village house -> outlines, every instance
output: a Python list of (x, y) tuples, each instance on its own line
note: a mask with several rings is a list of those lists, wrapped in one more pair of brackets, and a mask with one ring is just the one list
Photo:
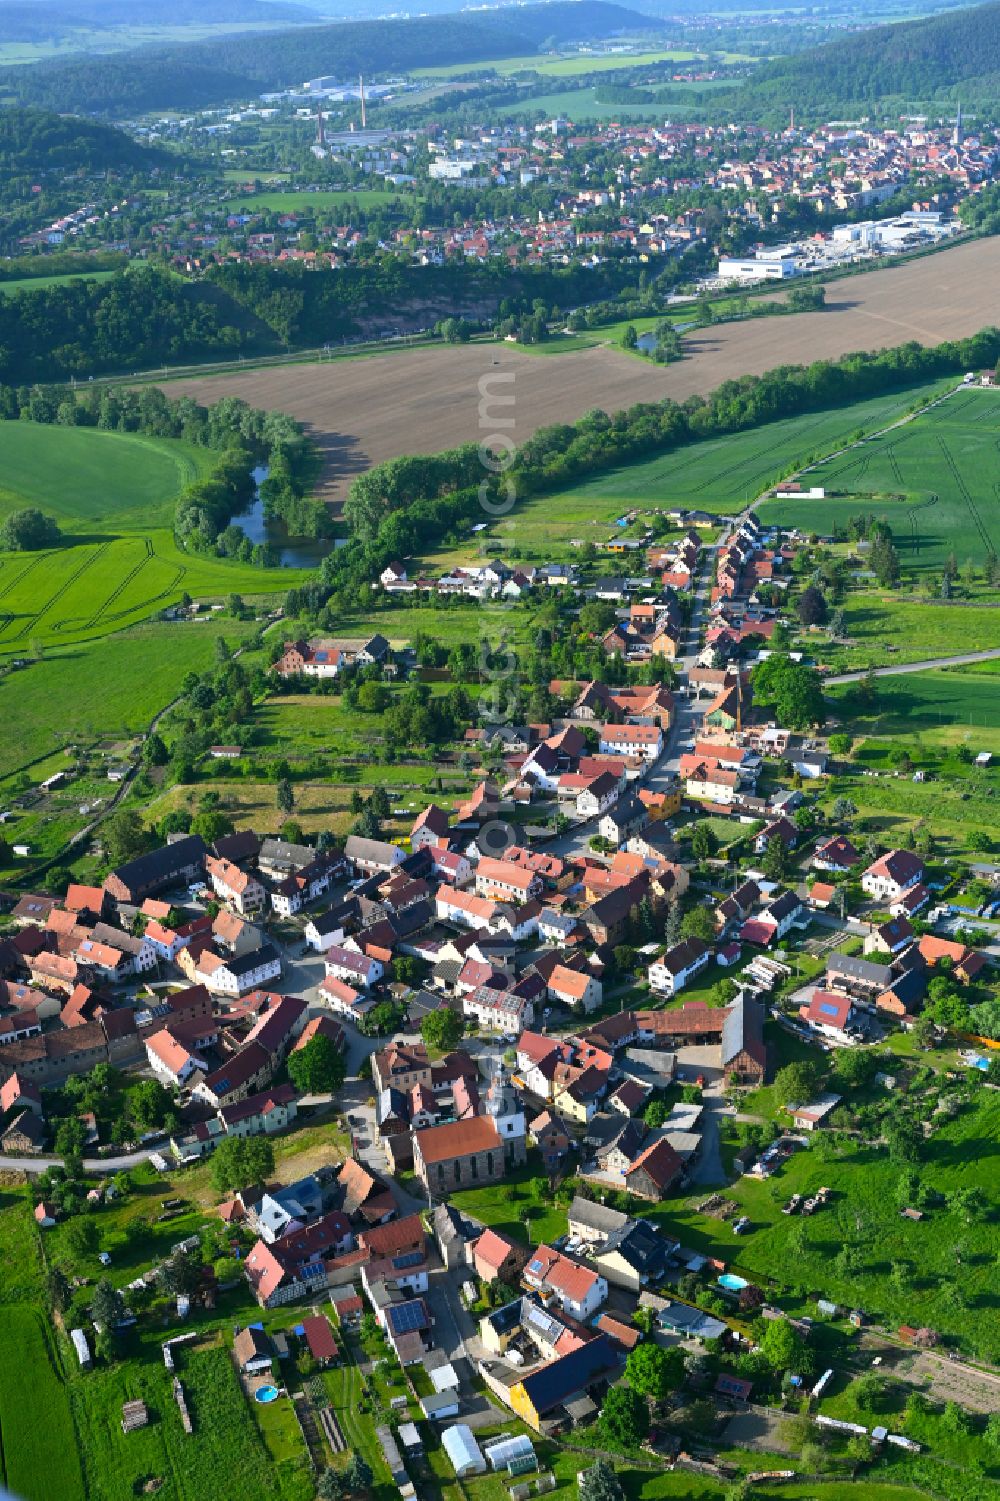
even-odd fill
[(882, 901), (894, 901), (899, 899), (903, 893), (924, 879), (924, 865), (919, 856), (907, 850), (892, 850), (872, 863), (862, 874), (861, 883), (863, 890), (874, 899)]
[(543, 1110), (529, 1122), (529, 1140), (540, 1152), (545, 1171), (551, 1176), (560, 1170), (569, 1158), (571, 1142), (570, 1136), (558, 1116), (548, 1110)]
[(383, 977), (385, 970), (381, 961), (350, 948), (338, 945), (331, 945), (325, 951), (325, 972), (327, 977), (366, 989), (378, 983)]
[(160, 1082), (174, 1088), (186, 1086), (198, 1071), (207, 1072), (207, 1066), (204, 1060), (193, 1053), (174, 1037), (168, 1029), (164, 1028), (146, 1038), (145, 1044), (147, 1057), (153, 1073)]
[(524, 1268), (522, 1276), (524, 1284), (541, 1295), (552, 1297), (561, 1309), (580, 1322), (588, 1322), (607, 1299), (608, 1289), (606, 1279), (599, 1273), (559, 1251), (545, 1245), (539, 1245), (531, 1255)]
[(529, 1254), (527, 1247), (519, 1246), (491, 1229), (486, 1229), (472, 1245), (472, 1264), (480, 1280), (488, 1284), (498, 1280), (516, 1286), (522, 1270)]
[(690, 980), (708, 965), (712, 956), (712, 950), (701, 940), (694, 937), (682, 940), (649, 966), (647, 974), (650, 987), (657, 994), (674, 995), (684, 988)]
[(585, 1013), (595, 1009), (602, 1003), (603, 991), (601, 983), (594, 975), (582, 970), (572, 969), (560, 964), (551, 971), (546, 988), (548, 997), (572, 1009), (581, 1008)]
[(647, 1200), (659, 1201), (683, 1173), (683, 1161), (666, 1137), (661, 1137), (644, 1148), (624, 1172), (625, 1190)]
[(262, 883), (251, 873), (246, 872), (239, 866), (227, 860), (221, 860), (208, 855), (205, 861), (206, 872), (215, 894), (230, 905), (242, 916), (251, 916), (265, 909), (267, 905), (267, 893)]

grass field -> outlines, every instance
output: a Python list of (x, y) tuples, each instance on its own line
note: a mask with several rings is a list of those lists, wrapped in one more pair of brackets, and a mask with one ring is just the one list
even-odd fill
[(866, 706), (856, 683), (829, 687), (828, 696), (838, 717), (852, 730), (864, 730), (878, 736), (901, 736), (911, 740), (924, 738), (933, 745), (952, 745), (965, 741), (996, 744), (1000, 727), (1000, 674), (971, 666), (878, 678), (874, 704)]
[(0, 1426), (5, 1484), (24, 1501), (46, 1501), (57, 1494), (61, 1501), (81, 1501), (85, 1493), (66, 1388), (54, 1363), (51, 1338), (37, 1309), (21, 1304), (0, 1307), (0, 1336), (6, 1357), (0, 1368)]
[[(924, 661), (968, 651), (1000, 648), (1000, 610), (983, 604), (945, 604), (898, 596), (877, 590), (846, 594), (843, 605), (847, 643), (831, 642), (824, 633), (804, 633), (800, 638), (811, 654), (837, 672)], [(989, 667), (989, 663), (978, 664), (976, 670)]]
[[(81, 280), (103, 281), (109, 279), (117, 273), (111, 270), (95, 270), (58, 275), (22, 278), (14, 280), (0, 280), (0, 295), (7, 296), (19, 292), (29, 292), (44, 288), (50, 288)], [(2, 49), (0, 49), (0, 60), (2, 60)]]
[[(927, 1143), (920, 1179), (946, 1195), (973, 1184), (984, 1191), (992, 1207), (985, 1220), (970, 1225), (943, 1204), (918, 1223), (900, 1219), (895, 1191), (901, 1167), (889, 1161), (886, 1151), (852, 1142), (842, 1157), (816, 1146), (793, 1155), (772, 1181), (742, 1177), (726, 1191), (751, 1219), (752, 1232), (740, 1242), (723, 1223), (698, 1215), (691, 1200), (682, 1206), (667, 1202), (649, 1213), (689, 1245), (721, 1258), (734, 1270), (778, 1291), (793, 1284), (801, 1293), (829, 1297), (849, 1307), (858, 1306), (895, 1326), (902, 1322), (931, 1327), (961, 1340), (965, 1348), (993, 1360), (1000, 1351), (995, 1266), (1000, 1240), (996, 1215), (1000, 1191), (985, 1165), (996, 1155), (1000, 1128), (1000, 1098), (985, 1090), (957, 1118), (938, 1128)], [(834, 1191), (830, 1210), (806, 1222), (781, 1214), (781, 1206), (793, 1192), (808, 1194), (824, 1183)], [(846, 1240), (859, 1249), (860, 1269), (845, 1278), (834, 1266), (835, 1253)], [(911, 1276), (901, 1285), (887, 1275), (891, 1260), (911, 1266)], [(952, 1298), (949, 1288), (958, 1284), (961, 1302)], [(955, 1246), (962, 1242), (962, 1260), (956, 1261)]]
[(145, 727), (154, 714), (170, 700), (187, 670), (204, 670), (213, 660), (215, 642), (220, 635), (235, 647), (244, 629), (234, 620), (207, 620), (177, 624), (155, 623), (130, 628), (84, 646), (48, 652), (42, 660), (0, 678), (0, 708), (5, 732), (0, 741), (0, 778), (73, 742), (89, 743), (105, 736), (127, 735)]
[(821, 504), (770, 501), (762, 514), (769, 520), (830, 531), (861, 509), (887, 517), (905, 567), (940, 570), (952, 551), (961, 562), (971, 557), (981, 566), (986, 555), (1000, 550), (1000, 393), (990, 388), (962, 390), (903, 428), (815, 467), (809, 478), (826, 488), (828, 498)]

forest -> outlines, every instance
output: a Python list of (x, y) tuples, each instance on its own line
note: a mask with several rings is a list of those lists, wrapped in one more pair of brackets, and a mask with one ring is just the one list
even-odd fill
[(41, 109), (24, 108), (20, 109), (0, 109), (0, 182), (28, 175), (35, 179), (47, 172), (84, 172), (129, 169), (147, 170), (168, 164), (176, 165), (178, 159), (163, 150), (140, 145), (124, 132), (103, 123), (69, 118)]
[(564, 42), (631, 30), (648, 32), (661, 23), (605, 0), (555, 0), (549, 4), (505, 9), (477, 15), (462, 14), (339, 24), (254, 34), (224, 36), (205, 42), (145, 48), (104, 57), (75, 57), (42, 61), (30, 67), (0, 68), (0, 91), (22, 101), (55, 109), (119, 116), (168, 107), (191, 109), (291, 85), (320, 74), (347, 76), (405, 72), (411, 68), (534, 53), (543, 42)]
[(795, 56), (760, 65), (736, 96), (757, 113), (770, 108), (779, 108), (785, 117), (792, 102), (799, 118), (855, 111), (883, 115), (900, 101), (912, 106), (918, 101), (961, 101), (965, 108), (987, 103), (994, 108), (1000, 75), (1000, 4), (992, 3), (924, 19), (868, 29)]
[(0, 382), (17, 383), (65, 379), (252, 353), (274, 352), (287, 347), (313, 347), (357, 331), (367, 318), (405, 320), (408, 306), (438, 301), (458, 314), (503, 308), (512, 313), (527, 310), (535, 298), (563, 307), (613, 294), (634, 281), (636, 268), (612, 259), (599, 268), (542, 266), (513, 270), (500, 261), (483, 266), (452, 262), (440, 267), (421, 267), (390, 258), (337, 271), (310, 271), (298, 266), (228, 265), (212, 269), (206, 282), (188, 282), (149, 265), (134, 265), (101, 282), (86, 280), (19, 291), (0, 299)]
[(216, 306), (204, 288), (177, 280), (152, 267), (133, 267), (101, 282), (87, 280), (17, 292), (0, 300), (0, 382), (17, 383), (63, 379), (211, 356), (227, 357), (261, 342), (232, 305)]

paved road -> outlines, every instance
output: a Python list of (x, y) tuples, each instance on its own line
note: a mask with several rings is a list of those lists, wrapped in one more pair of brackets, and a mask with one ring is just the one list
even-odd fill
[[(954, 666), (967, 665), (1000, 658), (1000, 648), (964, 654), (883, 666), (876, 666), (872, 670), (875, 676), (905, 675), (923, 671)], [(824, 679), (826, 685), (842, 684), (860, 681), (866, 677), (868, 669), (830, 676)]]
[[(154, 1149), (147, 1148), (137, 1152), (101, 1158), (83, 1158), (83, 1170), (92, 1175), (109, 1175), (137, 1166), (150, 1158)], [(62, 1157), (41, 1155), (21, 1157), (3, 1155), (0, 1159), (0, 1169), (7, 1169), (34, 1174), (39, 1174), (51, 1166), (64, 1166)]]

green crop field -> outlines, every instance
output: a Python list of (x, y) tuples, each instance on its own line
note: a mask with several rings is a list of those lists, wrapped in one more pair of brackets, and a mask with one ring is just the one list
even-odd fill
[(180, 490), (211, 468), (213, 452), (178, 440), (165, 440), (82, 427), (42, 426), (30, 422), (0, 421), (0, 519), (23, 505), (38, 506), (54, 517), (65, 530), (78, 528), (110, 532), (170, 524), (172, 504)]
[[(793, 467), (834, 448), (858, 432), (875, 431), (899, 418), (922, 394), (912, 390), (871, 399), (862, 403), (781, 420), (744, 432), (698, 442), (648, 460), (620, 467), (566, 490), (522, 500), (509, 516), (469, 543), (426, 556), (427, 566), (450, 565), (470, 560), (491, 540), (516, 551), (512, 556), (535, 561), (564, 560), (574, 555), (573, 542), (607, 542), (615, 532), (615, 520), (632, 507), (648, 510), (680, 506), (724, 513), (737, 512)], [(587, 340), (600, 339), (600, 331), (579, 336)]]
[(559, 497), (574, 507), (581, 498), (606, 497), (618, 506), (655, 502), (660, 505), (680, 505), (723, 512), (738, 511), (793, 467), (830, 450), (860, 431), (874, 431), (898, 419), (918, 399), (919, 391), (895, 392), (853, 405), (829, 409), (773, 422), (742, 432), (698, 442), (668, 454), (603, 475)]
[(531, 97), (499, 108), (498, 113), (506, 117), (548, 118), (559, 115), (576, 122), (587, 120), (664, 119), (668, 113), (672, 119), (686, 112), (674, 104), (668, 110), (663, 104), (641, 103), (623, 105), (600, 102), (597, 97), (597, 87), (589, 87), (584, 89), (563, 89), (544, 95)]
[(813, 468), (808, 478), (828, 491), (821, 508), (807, 502), (770, 501), (762, 513), (766, 520), (829, 531), (863, 509), (887, 518), (905, 567), (940, 570), (952, 551), (961, 563), (970, 557), (981, 566), (986, 554), (1000, 552), (1000, 395), (994, 389), (964, 389), (907, 425)]

